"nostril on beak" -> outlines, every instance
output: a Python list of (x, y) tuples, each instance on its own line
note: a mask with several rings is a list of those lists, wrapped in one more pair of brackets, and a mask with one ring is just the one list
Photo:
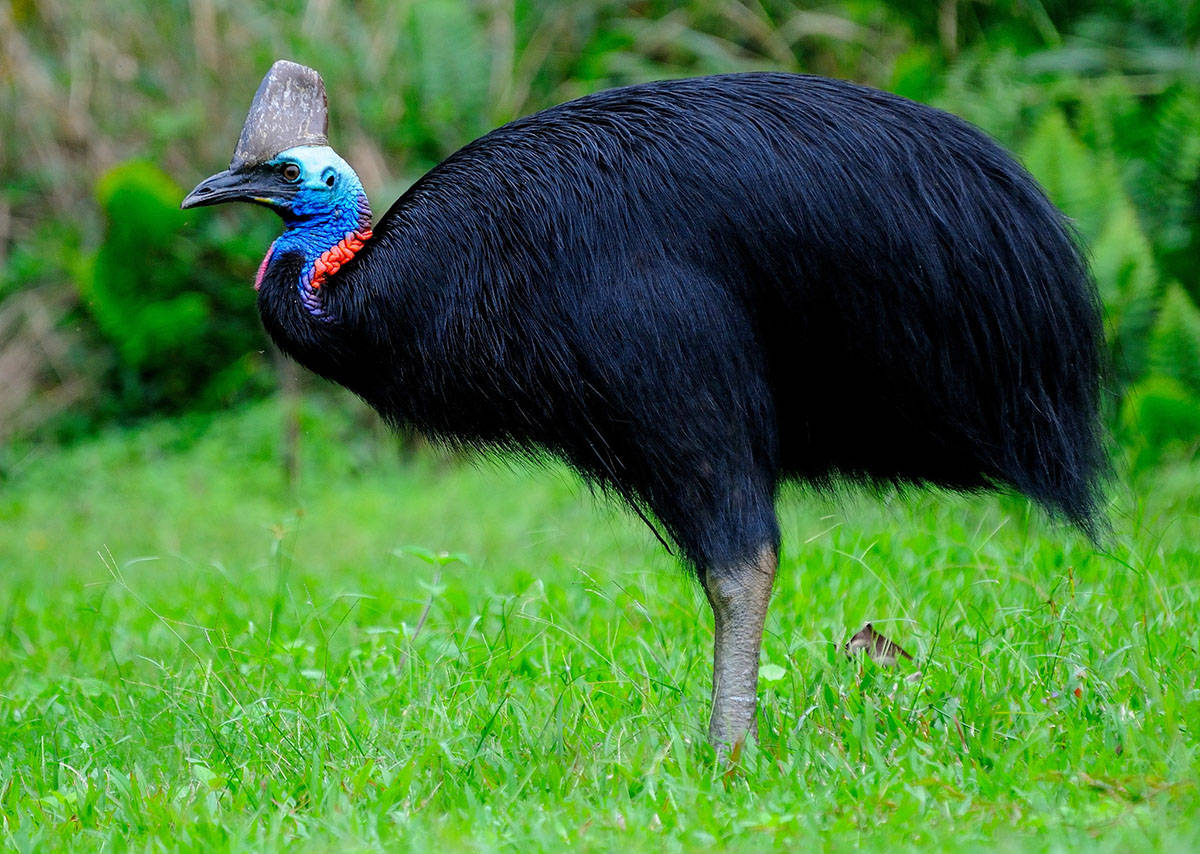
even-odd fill
[(200, 186), (195, 191), (196, 194), (202, 194), (200, 195), (208, 194), (212, 192), (213, 188), (209, 186)]

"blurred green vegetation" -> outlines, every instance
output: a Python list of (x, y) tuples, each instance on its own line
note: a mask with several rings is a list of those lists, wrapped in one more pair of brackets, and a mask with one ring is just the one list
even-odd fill
[(413, 179), (465, 142), (516, 116), (598, 89), (647, 79), (757, 69), (809, 72), (857, 80), (948, 109), (984, 128), (1017, 154), (1076, 223), (1090, 251), (1106, 306), (1113, 356), (1114, 425), (1136, 466), (1197, 452), (1200, 406), (1200, 7), (1175, 0), (954, 0), (801, 4), (764, 0), (694, 0), (685, 3), (524, 0), (404, 0), (400, 2), (284, 2), (263, 10), (217, 0), (70, 3), (15, 1), (0, 7), (0, 366), (8, 381), (0, 393), (0, 441), (37, 435), (73, 435), (152, 413), (218, 409), (269, 391), (277, 383), (254, 312), (249, 281), (278, 224), (261, 210), (180, 213), (176, 206), (186, 187), (219, 168), (229, 156), (254, 85), (273, 59), (286, 56), (321, 69), (330, 94), (333, 142), (356, 167), (380, 212)]

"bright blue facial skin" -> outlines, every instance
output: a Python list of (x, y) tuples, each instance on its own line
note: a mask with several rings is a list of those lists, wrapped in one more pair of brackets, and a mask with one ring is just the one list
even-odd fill
[(352, 233), (364, 234), (371, 228), (371, 211), (367, 197), (355, 171), (329, 146), (298, 146), (283, 151), (264, 166), (279, 173), (288, 164), (295, 164), (301, 171), (292, 183), (299, 188), (292, 198), (263, 198), (259, 200), (274, 208), (284, 220), (285, 230), (268, 251), (256, 281), (257, 288), (272, 257), (277, 253), (299, 252), (305, 260), (297, 285), (302, 302), (313, 316), (320, 318), (326, 317), (321, 297), (313, 285), (314, 275), (313, 265), (321, 255)]
[(301, 171), (295, 183), (300, 189), (291, 200), (269, 200), (284, 219), (286, 231), (276, 240), (273, 249), (278, 252), (297, 251), (303, 253), (309, 265), (349, 233), (370, 227), (370, 209), (361, 182), (352, 168), (329, 146), (300, 146), (284, 150), (266, 165), (279, 170), (287, 163), (294, 163)]

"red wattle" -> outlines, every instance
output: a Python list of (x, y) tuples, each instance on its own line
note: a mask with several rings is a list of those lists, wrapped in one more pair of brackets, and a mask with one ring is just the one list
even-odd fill
[(311, 281), (309, 285), (314, 290), (318, 289), (327, 277), (336, 273), (344, 263), (350, 260), (364, 245), (372, 236), (372, 230), (367, 228), (360, 231), (352, 232), (347, 235), (335, 245), (321, 254), (313, 264)]
[(257, 271), (254, 283), (254, 288), (257, 292), (260, 289), (266, 270), (273, 255), (275, 243), (273, 242), (268, 250)]

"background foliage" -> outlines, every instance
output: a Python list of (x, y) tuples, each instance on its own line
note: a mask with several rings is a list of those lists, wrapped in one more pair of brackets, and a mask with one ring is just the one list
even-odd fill
[(0, 366), (8, 381), (0, 393), (0, 441), (88, 432), (103, 423), (158, 413), (220, 408), (271, 390), (276, 383), (247, 284), (276, 227), (270, 214), (251, 210), (181, 212), (175, 207), (184, 190), (227, 160), (255, 82), (274, 58), (286, 56), (321, 68), (330, 93), (333, 141), (357, 167), (379, 212), (413, 179), (463, 143), (516, 116), (600, 88), (653, 78), (754, 69), (804, 71), (853, 79), (947, 108), (980, 125), (1017, 153), (1072, 218), (1089, 247), (1107, 310), (1113, 353), (1114, 420), (1136, 466), (1195, 450), (1200, 415), (1200, 222), (1197, 191), (1200, 180), (1200, 13), (1194, 3), (1171, 0), (1001, 0), (793, 3), (770, 0), (694, 0), (685, 3), (522, 0), (280, 3), (269, 10), (218, 0), (71, 3), (19, 0), (0, 6)]

